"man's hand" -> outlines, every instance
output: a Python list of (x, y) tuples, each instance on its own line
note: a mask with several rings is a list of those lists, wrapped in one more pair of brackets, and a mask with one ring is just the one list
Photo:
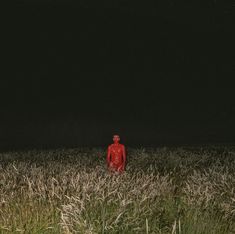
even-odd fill
[(124, 171), (125, 167), (123, 163), (118, 169), (118, 171)]

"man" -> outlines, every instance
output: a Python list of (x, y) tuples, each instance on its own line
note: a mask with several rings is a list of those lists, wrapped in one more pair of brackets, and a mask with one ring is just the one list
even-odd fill
[(126, 154), (125, 147), (124, 145), (119, 143), (120, 139), (119, 135), (114, 135), (113, 137), (113, 141), (114, 143), (108, 146), (107, 159), (107, 166), (110, 172), (111, 171), (116, 171), (121, 173), (125, 170), (126, 158)]

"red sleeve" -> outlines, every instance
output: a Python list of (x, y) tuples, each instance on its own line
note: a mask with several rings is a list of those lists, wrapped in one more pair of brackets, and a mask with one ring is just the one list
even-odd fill
[(108, 148), (106, 161), (107, 161), (108, 166), (110, 162), (111, 150), (111, 146), (108, 147)]

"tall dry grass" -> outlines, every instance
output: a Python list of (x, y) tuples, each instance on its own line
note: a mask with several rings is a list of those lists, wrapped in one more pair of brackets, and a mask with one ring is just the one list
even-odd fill
[(128, 155), (126, 172), (120, 175), (108, 173), (105, 166), (106, 151), (102, 148), (66, 149), (39, 151), (6, 152), (0, 154), (0, 233), (112, 233), (137, 233), (206, 234), (223, 234), (235, 233), (235, 148), (231, 147), (190, 148), (168, 148), (164, 147), (156, 149), (150, 148), (128, 149)]

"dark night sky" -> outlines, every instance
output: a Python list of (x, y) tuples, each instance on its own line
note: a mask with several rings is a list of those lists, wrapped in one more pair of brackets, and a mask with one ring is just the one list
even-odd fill
[(235, 124), (234, 85), (232, 81), (235, 67), (233, 50), (234, 36), (232, 21), (232, 8), (221, 1), (148, 1), (75, 1), (32, 1), (17, 1), (6, 10), (4, 30), (2, 34), (4, 39), (4, 73), (1, 77), (1, 91), (0, 144), (1, 148), (95, 145), (105, 145), (110, 142), (112, 134), (117, 132), (128, 145), (154, 145), (172, 143), (186, 143), (231, 142), (235, 139)]

